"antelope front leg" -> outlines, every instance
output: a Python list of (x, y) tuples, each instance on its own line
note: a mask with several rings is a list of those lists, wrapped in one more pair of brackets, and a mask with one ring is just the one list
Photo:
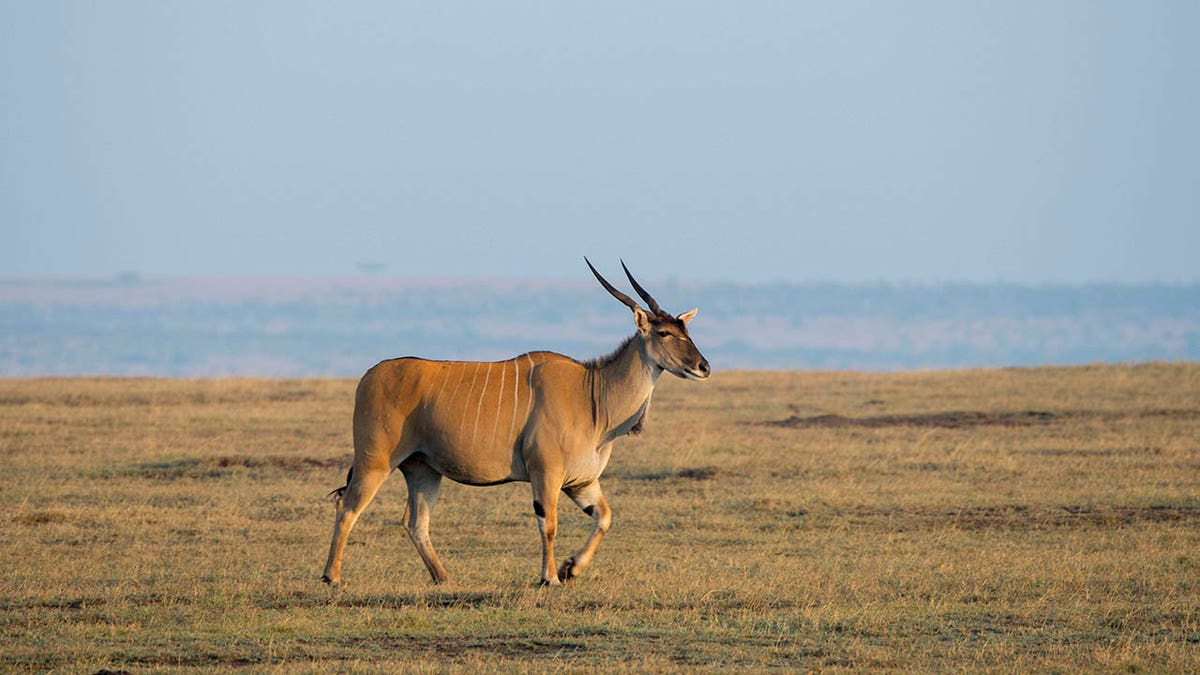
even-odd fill
[(557, 502), (561, 484), (553, 484), (544, 476), (534, 478), (531, 482), (533, 489), (533, 508), (536, 516), (542, 543), (542, 568), (540, 585), (557, 586), (561, 583), (556, 571), (554, 557), (554, 542), (557, 526)]
[(442, 476), (419, 457), (407, 459), (400, 467), (407, 483), (408, 495), (405, 517), (407, 531), (435, 584), (442, 584), (448, 580), (448, 576), (430, 540), (429, 531), (430, 516), (437, 502)]
[(563, 491), (588, 515), (594, 519), (594, 528), (588, 539), (576, 554), (564, 561), (558, 572), (558, 576), (563, 582), (579, 575), (590, 565), (601, 540), (610, 528), (611, 522), (611, 513), (598, 482), (581, 487)]

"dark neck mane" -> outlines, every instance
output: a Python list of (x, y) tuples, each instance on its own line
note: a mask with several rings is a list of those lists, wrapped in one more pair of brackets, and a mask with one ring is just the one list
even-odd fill
[(625, 339), (616, 349), (609, 354), (591, 359), (580, 361), (580, 364), (593, 371), (599, 370), (615, 361), (634, 341), (638, 336), (635, 334)]

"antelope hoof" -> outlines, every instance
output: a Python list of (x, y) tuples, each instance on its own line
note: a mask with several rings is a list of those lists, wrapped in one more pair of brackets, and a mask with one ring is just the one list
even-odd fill
[(567, 581), (574, 578), (576, 575), (574, 570), (575, 558), (571, 557), (563, 562), (558, 571), (558, 578), (562, 581)]
[(340, 580), (335, 580), (331, 579), (328, 575), (322, 575), (321, 580), (325, 584), (336, 587), (336, 586), (340, 585)]
[(556, 587), (561, 585), (561, 581), (557, 578), (549, 579), (544, 578), (539, 581), (538, 586), (542, 588), (550, 586)]

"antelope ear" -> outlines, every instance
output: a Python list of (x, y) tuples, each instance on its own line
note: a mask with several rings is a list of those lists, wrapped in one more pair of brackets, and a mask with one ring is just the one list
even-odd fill
[(650, 334), (651, 328), (651, 323), (649, 315), (639, 307), (634, 307), (633, 310), (635, 317), (635, 323), (640, 334), (644, 337)]
[(679, 315), (677, 318), (684, 323), (685, 327), (694, 318), (698, 311), (698, 307)]

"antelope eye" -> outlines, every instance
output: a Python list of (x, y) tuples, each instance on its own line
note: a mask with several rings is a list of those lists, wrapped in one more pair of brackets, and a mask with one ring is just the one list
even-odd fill
[(663, 330), (658, 330), (657, 333), (660, 337), (667, 337), (671, 335), (669, 331)]

